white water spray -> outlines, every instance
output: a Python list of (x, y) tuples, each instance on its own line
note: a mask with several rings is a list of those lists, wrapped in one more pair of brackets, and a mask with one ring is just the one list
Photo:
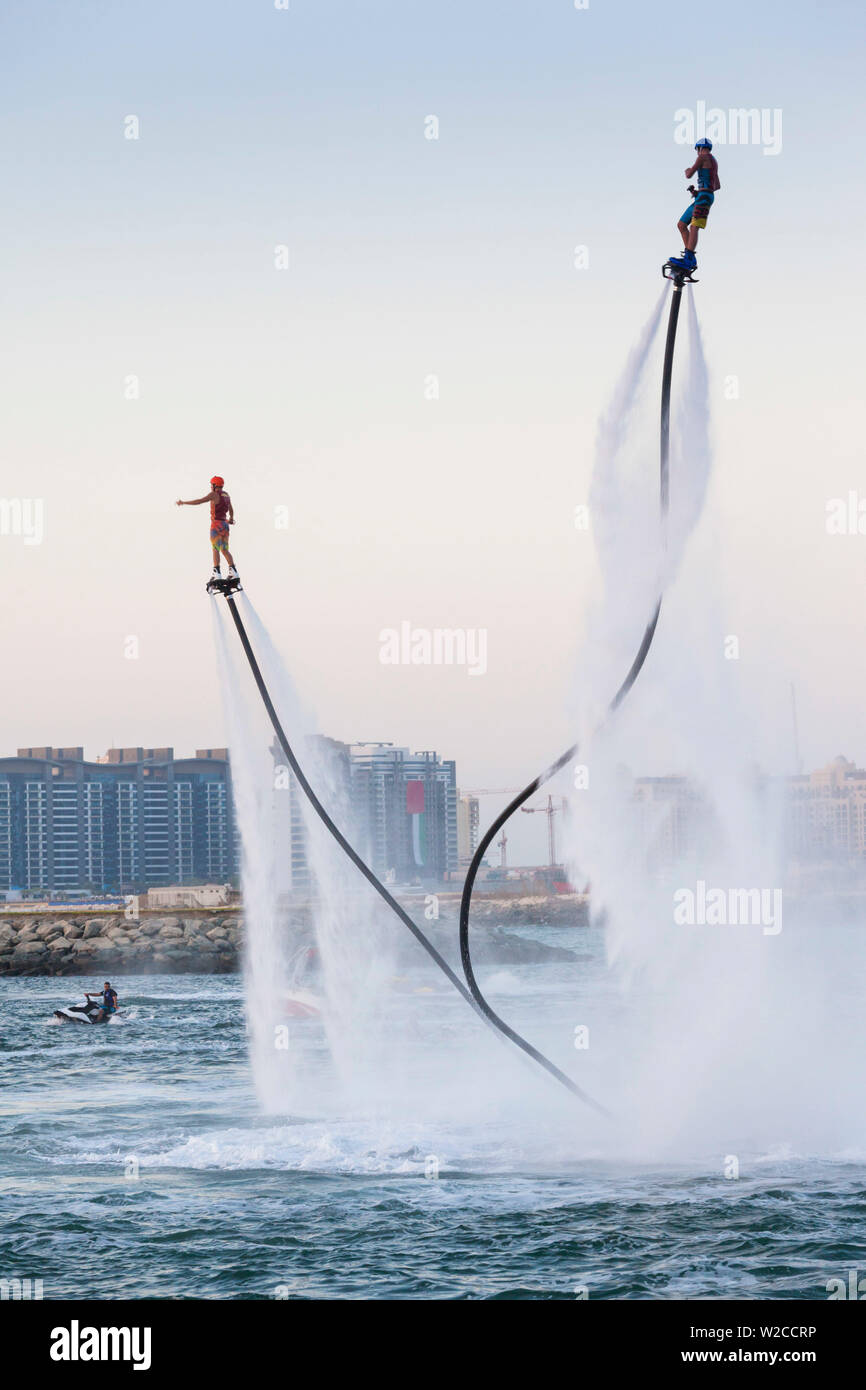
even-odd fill
[[(839, 975), (838, 940), (801, 929), (792, 918), (769, 932), (758, 920), (735, 925), (675, 921), (675, 896), (702, 883), (727, 895), (759, 888), (775, 895), (783, 883), (778, 804), (758, 775), (762, 737), (754, 727), (724, 620), (724, 572), (736, 554), (715, 546), (712, 529), (698, 525), (710, 474), (708, 378), (694, 304), (689, 300), (688, 362), (672, 415), (670, 521), (663, 567), (665, 598), (653, 649), (633, 693), (583, 753), (590, 770), (590, 788), (573, 796), (572, 859), (592, 885), (594, 911), (605, 915), (611, 968), (622, 989), (621, 1007), (602, 1030), (610, 1090), (605, 1098), (617, 1113), (632, 1152), (680, 1157), (739, 1155), (790, 1148), (826, 1151), (863, 1142), (859, 1066), (866, 1031), (861, 1018), (835, 1015), (828, 981)], [(596, 462), (597, 494), (626, 509), (623, 522), (604, 529), (600, 558), (604, 586), (592, 631), (616, 635), (623, 671), (634, 651), (623, 644), (625, 608), (635, 601), (635, 572), (645, 584), (655, 562), (634, 520), (629, 467), (643, 455), (649, 473), (658, 435), (657, 415), (631, 410), (620, 431), (602, 430)], [(663, 799), (635, 802), (633, 776), (679, 774), (697, 798), (684, 816)], [(610, 695), (611, 683), (597, 683), (606, 664), (594, 656), (582, 665), (577, 689), (590, 718)], [(651, 586), (637, 603), (637, 629), (653, 603)], [(627, 398), (640, 400), (642, 382), (630, 379)], [(642, 352), (636, 372), (649, 371), (650, 355)], [(655, 407), (658, 375), (650, 374)], [(675, 362), (675, 384), (683, 378)]]
[[(231, 732), (232, 768), (243, 848), (243, 879), (247, 948), (247, 975), (253, 1068), (260, 1097), (268, 1110), (287, 1108), (295, 1079), (285, 1059), (273, 1058), (276, 1019), (288, 1026), (290, 1053), (292, 1024), (285, 1017), (285, 998), (293, 983), (293, 963), (298, 955), (298, 936), (289, 927), (290, 912), (276, 908), (288, 889), (287, 875), (279, 870), (290, 849), (291, 797), (303, 823), (310, 880), (309, 902), (321, 970), (323, 1017), (329, 1045), (341, 1081), (357, 1102), (381, 1070), (384, 1059), (381, 1001), (393, 967), (392, 935), (371, 890), (331, 836), (287, 769), (282, 752), (271, 753), (275, 741), (244, 663), (227, 682), (227, 715)], [(268, 632), (246, 595), (238, 597), (239, 606), (264, 678), (284, 730), (325, 809), (352, 842), (355, 837), (351, 803), (339, 757), (315, 732), (314, 720), (304, 708)], [(218, 624), (221, 658), (227, 672), (224, 620)], [(243, 718), (239, 713), (238, 683), (247, 690), (248, 702)], [(264, 1022), (269, 1008), (275, 1015)]]
[(234, 808), (241, 841), (241, 871), (244, 911), (244, 964), (251, 1066), (259, 1100), (265, 1110), (276, 1113), (285, 1107), (291, 1091), (291, 1054), (279, 1029), (285, 1026), (284, 998), (287, 986), (287, 963), (290, 947), (281, 928), (278, 909), (278, 852), (274, 792), (274, 765), (260, 711), (243, 694), (245, 685), (216, 602), (211, 605), (219, 676), (231, 756), (231, 773)]
[[(306, 833), (308, 858), (314, 885), (314, 923), (327, 1000), (326, 1023), (330, 1048), (344, 1081), (358, 1093), (380, 1069), (383, 1061), (381, 1017), (382, 995), (393, 972), (393, 939), (400, 926), (386, 918), (372, 890), (333, 839), (308, 800), (298, 788), (297, 792)], [(313, 738), (316, 723), (302, 708), (291, 679), (265, 627), (246, 595), (241, 607), (264, 676), (285, 731), (326, 811), (356, 848), (360, 848), (349, 791), (338, 760), (324, 740)]]
[(590, 495), (591, 528), (600, 570), (603, 599), (588, 612), (586, 638), (576, 676), (572, 715), (581, 745), (601, 722), (608, 703), (628, 671), (654, 607), (663, 578), (663, 536), (660, 511), (658, 401), (657, 383), (660, 377), (659, 327), (670, 289), (666, 283), (636, 342), (598, 427)]

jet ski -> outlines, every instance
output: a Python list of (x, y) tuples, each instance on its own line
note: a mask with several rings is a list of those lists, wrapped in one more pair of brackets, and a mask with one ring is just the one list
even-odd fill
[(304, 943), (289, 961), (290, 977), (290, 986), (283, 998), (283, 1016), (290, 1018), (310, 1018), (323, 1016), (324, 1000), (321, 995), (305, 986), (302, 981), (308, 978), (318, 962), (318, 954), (316, 948)]
[(321, 997), (308, 990), (295, 987), (285, 995), (283, 1003), (284, 1016), (295, 1018), (321, 1017), (324, 1002)]
[(115, 1017), (118, 1015), (108, 1015), (100, 1020), (101, 1006), (97, 999), (87, 1000), (84, 1005), (72, 1006), (54, 1011), (54, 1016), (60, 1023), (70, 1023), (90, 1025), (101, 1022), (106, 1024), (111, 1017)]

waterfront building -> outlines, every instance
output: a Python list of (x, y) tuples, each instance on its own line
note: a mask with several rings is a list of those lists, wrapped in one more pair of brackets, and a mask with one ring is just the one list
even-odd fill
[(811, 773), (788, 778), (787, 813), (788, 845), (793, 856), (800, 861), (844, 860), (850, 863), (866, 859), (866, 772), (841, 755), (827, 765)]
[[(111, 893), (140, 894), (153, 888), (236, 882), (242, 858), (226, 748), (199, 749), (193, 758), (175, 758), (173, 748), (116, 747), (94, 761), (86, 760), (81, 746), (20, 748), (16, 756), (0, 759), (0, 894), (21, 892), (28, 898)], [(458, 817), (455, 764), (430, 751), (414, 753), (387, 743), (349, 745), (317, 735), (302, 752), (325, 803), (348, 839), (381, 877), (403, 882), (444, 880), (458, 868)], [(308, 849), (308, 807), (278, 745), (274, 744), (273, 812), (270, 822), (279, 895), (307, 893), (312, 885)]]
[(0, 759), (0, 890), (21, 889), (28, 895), (61, 895), (75, 891), (137, 893), (155, 885), (229, 881), (237, 871), (236, 849), (227, 749), (198, 750), (195, 757), (175, 759), (171, 748), (115, 748), (94, 762), (84, 759), (84, 748), (19, 748), (16, 757)]
[(389, 743), (352, 744), (349, 749), (352, 809), (358, 830), (362, 856), (380, 877), (389, 876), (398, 881), (446, 880), (458, 870), (458, 827), (456, 766), (453, 760), (444, 760), (434, 751), (413, 752)]
[(458, 861), (462, 870), (468, 868), (478, 844), (480, 817), (478, 797), (468, 794), (458, 794), (457, 817), (458, 851)]

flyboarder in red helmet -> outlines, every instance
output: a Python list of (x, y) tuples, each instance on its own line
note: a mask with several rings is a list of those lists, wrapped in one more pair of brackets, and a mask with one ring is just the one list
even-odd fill
[(234, 563), (233, 557), (228, 547), (229, 528), (235, 521), (232, 502), (229, 495), (224, 489), (224, 480), (219, 474), (210, 479), (211, 490), (202, 497), (188, 501), (178, 499), (177, 506), (210, 503), (211, 513), (210, 537), (213, 556), (213, 571), (207, 587), (223, 584), (220, 567), (222, 554), (225, 555), (228, 565), (228, 581), (238, 581), (233, 587), (239, 587), (239, 576)]

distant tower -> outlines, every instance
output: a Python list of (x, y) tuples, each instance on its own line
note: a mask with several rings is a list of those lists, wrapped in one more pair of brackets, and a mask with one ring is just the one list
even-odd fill
[(496, 842), (497, 846), (500, 850), (500, 867), (504, 869), (507, 868), (507, 835), (505, 827), (503, 826), (501, 838)]

